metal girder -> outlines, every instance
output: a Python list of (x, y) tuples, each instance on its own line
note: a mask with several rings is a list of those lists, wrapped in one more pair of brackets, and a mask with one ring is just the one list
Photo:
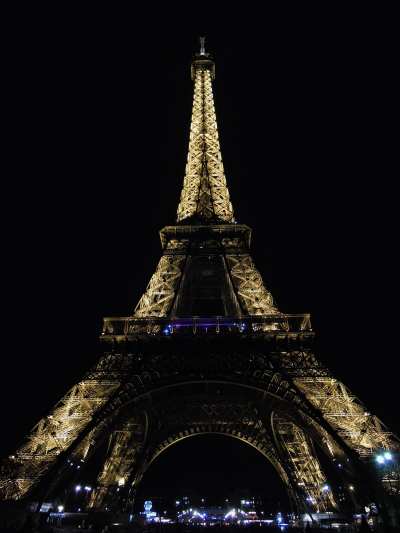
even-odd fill
[(144, 441), (145, 435), (145, 422), (138, 417), (134, 419), (128, 418), (120, 428), (113, 431), (109, 438), (109, 444), (106, 458), (97, 479), (96, 488), (92, 492), (89, 504), (89, 508), (101, 508), (107, 500), (113, 490), (116, 491), (125, 486), (128, 480)]
[(188, 395), (183, 402), (170, 402), (167, 406), (163, 401), (153, 408), (152, 413), (157, 429), (149, 445), (147, 468), (158, 456), (171, 446), (184, 439), (203, 434), (217, 434), (235, 438), (255, 448), (269, 460), (290, 491), (290, 485), (289, 478), (285, 468), (280, 459), (271, 435), (269, 426), (267, 427), (259, 413), (255, 403), (228, 396), (223, 398), (209, 394), (199, 397)]
[[(131, 318), (106, 320), (103, 335), (104, 342), (112, 342), (112, 350), (100, 358), (94, 369), (69, 391), (50, 413), (36, 425), (20, 448), (2, 465), (0, 473), (0, 498), (16, 500), (32, 494), (32, 488), (45, 483), (65, 457), (84, 461), (107, 433), (107, 429), (112, 428), (109, 451), (99, 477), (99, 488), (92, 493), (91, 507), (100, 507), (113, 487), (132, 478), (132, 470), (138, 468), (138, 480), (143, 470), (156, 455), (178, 440), (196, 434), (208, 432), (230, 435), (252, 445), (270, 459), (286, 484), (303, 497), (314, 510), (324, 511), (336, 507), (332, 493), (324, 488), (326, 479), (315, 453), (310, 435), (317, 432), (323, 449), (332, 457), (350, 452), (346, 444), (362, 458), (380, 450), (400, 449), (399, 441), (320, 363), (309, 348), (308, 341), (312, 336), (309, 315), (295, 316), (280, 314), (249, 253), (250, 228), (235, 223), (221, 156), (212, 90), (214, 65), (209, 55), (200, 56), (192, 64), (194, 91), (188, 158), (177, 216), (178, 225), (165, 227), (160, 234), (164, 253)], [(219, 256), (225, 268), (226, 287), (233, 288), (241, 308), (234, 317), (207, 317), (206, 329), (194, 316), (184, 321), (170, 315), (181, 288), (184, 272), (196, 256)], [(157, 421), (151, 441), (143, 443), (138, 437), (132, 413), (121, 415), (125, 407), (154, 405), (161, 398), (165, 401), (154, 417)], [(203, 386), (233, 389), (242, 402), (252, 391), (261, 405), (260, 411), (236, 401), (222, 402), (208, 396), (200, 406), (191, 397), (194, 388)], [(277, 442), (272, 442), (263, 416), (259, 414), (269, 403), (279, 407), (275, 425)], [(399, 473), (392, 469), (384, 473), (382, 481), (392, 494), (399, 494)], [(169, 395), (178, 390), (189, 392), (185, 402), (178, 404), (172, 414)], [(138, 457), (143, 448), (148, 455)]]
[(263, 315), (278, 314), (279, 312), (274, 304), (272, 295), (266, 288), (259, 272), (256, 268), (249, 253), (239, 255), (227, 255), (226, 257), (232, 280), (239, 299), (246, 313), (250, 315)]
[(211, 74), (207, 68), (195, 68), (194, 93), (188, 156), (182, 192), (177, 214), (178, 222), (196, 216), (206, 221), (234, 222), (233, 211), (226, 182), (220, 149), (212, 91)]
[(291, 466), (291, 472), (297, 487), (297, 493), (301, 494), (303, 500), (307, 508), (311, 509), (315, 512), (324, 512), (338, 508), (333, 495), (327, 483), (327, 479), (321, 468), (320, 464), (310, 443), (303, 430), (290, 420), (281, 416), (274, 416), (274, 429), (279, 439), (279, 441)]
[(358, 399), (348, 390), (343, 383), (332, 377), (299, 377), (294, 379), (294, 383), (305, 395), (314, 407), (318, 410), (345, 442), (361, 456), (368, 456), (382, 449), (400, 449), (398, 440), (383, 424), (377, 417), (368, 412)]
[(158, 263), (157, 268), (150, 280), (145, 292), (139, 301), (133, 314), (137, 317), (165, 317), (169, 312), (174, 299), (177, 288), (182, 274), (182, 270), (185, 260), (185, 256), (179, 255), (163, 255)]
[[(145, 444), (146, 458), (144, 464), (136, 464), (134, 455), (128, 450), (136, 445), (130, 432), (119, 432), (118, 436), (112, 438), (113, 442), (98, 480), (99, 486), (92, 498), (90, 506), (100, 508), (109, 503), (117, 493), (119, 480), (123, 477), (124, 483), (128, 479), (135, 485), (155, 458), (178, 441), (197, 435), (208, 433), (220, 434), (236, 438), (254, 447), (268, 459), (288, 488), (291, 497), (296, 505), (300, 502), (307, 509), (319, 512), (337, 508), (332, 493), (324, 487), (326, 480), (310, 442), (302, 429), (289, 420), (281, 417), (275, 420), (274, 428), (278, 435), (282, 450), (278, 453), (268, 428), (264, 423), (255, 404), (251, 402), (241, 403), (230, 397), (223, 399), (207, 395), (197, 400), (189, 390), (185, 398), (178, 396), (179, 400), (155, 403), (147, 414), (153, 427), (152, 438)], [(123, 470), (119, 467), (123, 462)]]
[(40, 420), (34, 427), (24, 442), (14, 454), (8, 458), (0, 473), (0, 499), (20, 499), (36, 484), (49, 468), (57, 459), (58, 455), (69, 447), (92, 419), (93, 415), (104, 405), (121, 383), (107, 376), (93, 376), (74, 385), (48, 415)]

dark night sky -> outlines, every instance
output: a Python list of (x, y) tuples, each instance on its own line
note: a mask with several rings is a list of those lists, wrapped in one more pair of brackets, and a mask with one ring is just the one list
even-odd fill
[(261, 31), (243, 21), (241, 26), (218, 31), (186, 25), (188, 32), (160, 31), (149, 22), (133, 21), (122, 9), (114, 12), (46, 13), (46, 20), (36, 11), (33, 24), (29, 13), (8, 19), (10, 37), (4, 50), (6, 57), (6, 170), (3, 174), (2, 300), (4, 312), (0, 404), (2, 424), (1, 454), (10, 453), (23, 435), (95, 360), (102, 316), (131, 314), (161, 254), (157, 231), (165, 224), (173, 223), (183, 177), (188, 140), (192, 93), (189, 66), (199, 33), (205, 33), (216, 60), (215, 99), (224, 163), (237, 220), (253, 227), (253, 258), (283, 312), (311, 312), (318, 337), (318, 355), (374, 412), (399, 433), (400, 427), (397, 404), (397, 302), (399, 298), (397, 244), (398, 199), (394, 181), (398, 173), (397, 114), (398, 89), (395, 84), (397, 60), (387, 24), (391, 14), (365, 13), (270, 13)]

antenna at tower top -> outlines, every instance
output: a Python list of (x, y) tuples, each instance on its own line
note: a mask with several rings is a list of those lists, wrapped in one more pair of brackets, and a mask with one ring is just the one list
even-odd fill
[(210, 53), (205, 51), (205, 44), (206, 36), (199, 36), (200, 50), (194, 54), (191, 66), (192, 79), (195, 80), (195, 73), (197, 69), (204, 70), (209, 70), (211, 74), (211, 78), (214, 79), (215, 77), (215, 67), (214, 62)]
[(205, 37), (203, 36), (201, 37), (200, 38), (200, 55), (205, 55)]

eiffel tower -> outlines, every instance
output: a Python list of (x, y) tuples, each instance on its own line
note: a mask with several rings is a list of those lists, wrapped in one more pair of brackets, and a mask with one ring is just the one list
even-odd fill
[(191, 65), (194, 92), (187, 165), (175, 224), (160, 230), (162, 257), (131, 317), (105, 318), (101, 339), (103, 351), (94, 367), (35, 426), (14, 454), (2, 462), (0, 482), (0, 499), (40, 503), (56, 494), (61, 484), (75, 482), (98, 458), (98, 481), (90, 497), (89, 507), (93, 509), (132, 509), (136, 490), (144, 474), (156, 457), (178, 441), (201, 434), (219, 434), (238, 439), (259, 451), (273, 466), (285, 485), (294, 510), (299, 513), (340, 512), (350, 514), (373, 502), (383, 510), (389, 498), (400, 494), (398, 475), (390, 468), (379, 474), (375, 467), (376, 456), (389, 458), (400, 451), (400, 441), (314, 355), (310, 314), (291, 315), (280, 312), (254, 263), (250, 253), (251, 228), (236, 222), (228, 190), (220, 148), (212, 88), (216, 65), (201, 39), (200, 52), (195, 55)]

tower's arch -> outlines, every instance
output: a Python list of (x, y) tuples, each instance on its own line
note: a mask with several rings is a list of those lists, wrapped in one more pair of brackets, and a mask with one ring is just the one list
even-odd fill
[[(196, 487), (196, 491), (204, 491), (204, 497), (221, 500), (228, 496), (225, 475), (229, 478), (228, 486), (247, 490), (279, 495), (278, 500), (287, 502), (294, 513), (299, 509), (295, 494), (291, 490), (290, 482), (285, 472), (275, 460), (273, 452), (262, 442), (262, 438), (258, 441), (252, 432), (246, 433), (246, 428), (242, 432), (219, 425), (210, 424), (201, 426), (196, 425), (184, 431), (173, 433), (153, 449), (141, 478), (136, 485), (135, 508), (139, 509), (140, 502), (152, 494), (157, 494), (158, 480), (173, 478), (171, 485), (177, 489), (176, 496), (185, 488), (189, 489)], [(159, 492), (161, 497), (163, 493), (171, 494), (171, 489), (163, 482)]]
[[(258, 450), (272, 465), (287, 488), (293, 507), (299, 511), (312, 511), (335, 510), (337, 506), (333, 492), (323, 492), (322, 487), (328, 482), (314, 450), (314, 442), (320, 440), (314, 424), (301, 414), (296, 404), (272, 392), (266, 392), (265, 387), (253, 384), (206, 379), (202, 381), (187, 381), (156, 388), (142, 397), (126, 401), (113, 425), (110, 442), (123, 431), (133, 412), (142, 413), (142, 419), (147, 421), (146, 436), (138, 443), (132, 435), (124, 440), (125, 451), (119, 439), (109, 450), (109, 455), (98, 478), (99, 487), (92, 497), (92, 507), (111, 507), (111, 501), (118, 487), (118, 498), (123, 494), (119, 486), (122, 482), (127, 491), (134, 494), (145, 472), (157, 457), (179, 441), (201, 434), (218, 434), (237, 439)], [(121, 457), (130, 455), (131, 460), (121, 462)], [(111, 466), (122, 463), (121, 469), (116, 469)], [(131, 453), (135, 446), (138, 452)]]

